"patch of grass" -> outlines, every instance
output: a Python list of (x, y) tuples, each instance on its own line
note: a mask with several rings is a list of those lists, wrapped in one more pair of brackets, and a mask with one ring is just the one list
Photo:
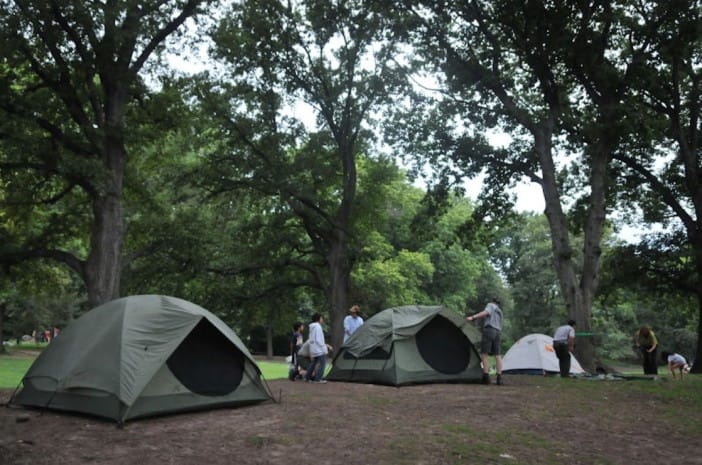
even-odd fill
[(0, 388), (13, 388), (17, 387), (26, 372), (34, 361), (34, 357), (20, 357), (0, 356)]
[(245, 438), (245, 442), (250, 447), (248, 448), (261, 450), (272, 443), (272, 438), (266, 437), (259, 435), (255, 435), (253, 436), (249, 436)]
[(256, 361), (262, 372), (263, 376), (266, 380), (283, 379), (288, 377), (288, 364), (283, 362)]
[(360, 399), (369, 404), (379, 406), (397, 404), (399, 400), (391, 398), (384, 397), (378, 396), (365, 396)]
[(456, 465), (480, 463), (496, 463), (502, 461), (516, 461), (515, 463), (523, 464), (556, 465), (562, 463), (563, 457), (559, 445), (551, 440), (534, 433), (521, 431), (507, 430), (501, 430), (491, 433), (476, 430), (468, 425), (460, 425), (452, 424), (441, 427), (445, 432), (441, 439), (445, 444), (445, 449), (449, 455), (447, 459), (451, 464)]
[[(24, 356), (18, 355), (12, 355), (14, 351), (10, 350), (9, 355), (0, 355), (0, 388), (13, 388), (17, 387), (22, 378), (33, 362), (36, 357), (29, 355)], [(265, 380), (283, 379), (288, 377), (288, 367), (287, 363), (281, 362), (257, 361), (258, 366), (262, 371)], [(28, 346), (22, 345), (22, 351), (29, 347), (35, 347), (28, 349), (39, 351), (44, 348), (40, 346)]]
[(384, 445), (384, 449), (380, 452), (380, 456), (376, 462), (385, 465), (414, 465), (418, 463), (427, 463), (418, 460), (422, 455), (423, 452), (421, 442), (414, 438), (406, 436), (402, 437), (398, 437), (394, 440)]

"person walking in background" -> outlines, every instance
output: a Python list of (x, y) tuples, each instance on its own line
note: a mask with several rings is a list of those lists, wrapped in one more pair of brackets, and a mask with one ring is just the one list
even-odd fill
[(683, 380), (684, 373), (689, 373), (690, 369), (685, 358), (681, 355), (677, 353), (673, 353), (664, 351), (662, 353), (663, 359), (667, 361), (667, 365), (675, 381), (676, 375), (675, 370), (679, 370), (680, 374), (680, 380)]
[(557, 328), (553, 337), (554, 349), (559, 362), (560, 377), (564, 378), (569, 378), (571, 362), (571, 353), (574, 349), (575, 337), (575, 330), (576, 322), (570, 318), (565, 326), (563, 325)]
[(331, 345), (326, 344), (322, 324), (324, 320), (320, 313), (315, 313), (312, 318), (312, 322), (309, 326), (309, 342), (310, 358), (311, 362), (305, 377), (306, 381), (312, 381), (320, 383), (327, 383), (322, 379), (326, 366), (326, 360), (328, 352), (333, 349)]
[(644, 325), (639, 328), (635, 334), (635, 344), (637, 348), (641, 353), (643, 357), (643, 366), (644, 374), (658, 375), (657, 360), (656, 356), (658, 343), (656, 336), (649, 326)]
[(345, 317), (343, 322), (344, 328), (344, 335), (343, 342), (345, 343), (350, 336), (361, 326), (363, 325), (364, 321), (360, 314), (360, 307), (357, 305), (353, 305), (349, 311), (350, 314)]
[(494, 299), (488, 303), (483, 311), (466, 318), (469, 321), (482, 318), (486, 318), (483, 327), (482, 333), (481, 352), (480, 356), (482, 361), (483, 375), (482, 380), (483, 384), (490, 384), (488, 357), (493, 354), (495, 358), (497, 376), (496, 377), (496, 385), (503, 385), (502, 374), (501, 335), (503, 324), (503, 314), (498, 300)]

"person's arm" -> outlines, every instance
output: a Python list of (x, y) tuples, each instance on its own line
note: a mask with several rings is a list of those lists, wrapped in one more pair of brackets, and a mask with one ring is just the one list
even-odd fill
[(344, 320), (344, 334), (348, 336), (352, 335), (351, 334), (350, 322), (348, 317), (345, 317)]
[(652, 343), (651, 347), (648, 351), (649, 353), (653, 352), (656, 348), (658, 344), (657, 338), (653, 332), (651, 332), (651, 339)]
[(573, 352), (575, 339), (574, 335), (569, 335), (568, 340), (568, 348), (569, 352)]
[(480, 312), (471, 316), (469, 316), (466, 318), (468, 321), (472, 321), (475, 319), (483, 318), (487, 316), (490, 313), (486, 310), (484, 310)]

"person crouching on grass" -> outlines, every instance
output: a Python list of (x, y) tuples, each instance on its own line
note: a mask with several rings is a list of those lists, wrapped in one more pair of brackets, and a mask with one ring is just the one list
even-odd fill
[(666, 352), (662, 352), (663, 360), (667, 360), (668, 369), (669, 369), (675, 381), (676, 375), (675, 371), (679, 369), (680, 375), (680, 380), (683, 380), (683, 373), (689, 373), (690, 369), (685, 358), (681, 355), (676, 353)]

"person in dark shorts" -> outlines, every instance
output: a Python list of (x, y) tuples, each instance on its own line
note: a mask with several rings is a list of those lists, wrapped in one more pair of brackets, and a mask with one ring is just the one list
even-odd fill
[(503, 324), (503, 314), (498, 300), (494, 299), (487, 304), (484, 310), (478, 313), (467, 317), (468, 322), (476, 319), (485, 318), (482, 332), (481, 353), (481, 357), (483, 372), (482, 380), (484, 384), (490, 384), (488, 357), (492, 354), (495, 358), (497, 376), (496, 379), (496, 385), (503, 385), (502, 374), (501, 335)]

